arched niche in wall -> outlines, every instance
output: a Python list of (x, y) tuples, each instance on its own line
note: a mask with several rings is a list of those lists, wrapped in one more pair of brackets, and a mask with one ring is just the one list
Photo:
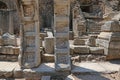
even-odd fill
[(40, 15), (40, 21), (41, 31), (44, 31), (45, 27), (46, 28), (50, 29), (53, 28), (53, 20), (54, 16), (53, 18), (54, 14), (54, 0), (39, 0), (39, 7), (40, 11), (39, 9), (40, 13), (39, 11)]
[(0, 2), (0, 9), (7, 9), (8, 8), (6, 4), (7, 3), (5, 3), (1, 1)]
[[(18, 2), (22, 1), (20, 0), (0, 0), (0, 23), (2, 23), (2, 25), (0, 25), (0, 29), (2, 27), (3, 28), (7, 28), (5, 27), (10, 25), (8, 24), (13, 21), (12, 25), (14, 29), (14, 33), (16, 34), (20, 34), (19, 33), (20, 26), (19, 28), (20, 24), (20, 15), (19, 17), (20, 11), (20, 6)], [(14, 19), (10, 20), (9, 19), (10, 16), (5, 16), (8, 15), (8, 14), (12, 16), (13, 18)], [(6, 22), (3, 20), (7, 19), (7, 21)], [(5, 33), (7, 30), (9, 29), (5, 30)], [(2, 16), (2, 20), (1, 18)], [(10, 13), (12, 14), (9, 14)]]

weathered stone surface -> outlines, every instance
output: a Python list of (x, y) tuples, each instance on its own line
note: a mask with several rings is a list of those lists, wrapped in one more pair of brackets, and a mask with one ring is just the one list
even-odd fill
[(42, 76), (41, 80), (52, 80), (50, 78), (52, 77), (50, 76)]
[(105, 55), (107, 55), (107, 59), (109, 60), (110, 59), (120, 59), (120, 49), (116, 49), (112, 48), (114, 49), (111, 49), (107, 48), (109, 49), (105, 48), (104, 52), (105, 50)]
[(9, 55), (9, 54), (5, 56), (7, 57), (2, 60), (4, 61), (10, 61), (14, 62), (18, 61), (18, 55)]
[(14, 54), (19, 55), (20, 49), (20, 47), (13, 47), (14, 53)]
[(4, 43), (2, 37), (0, 35), (0, 45), (1, 47)]
[(120, 26), (118, 21), (109, 21), (107, 22), (102, 26), (101, 30), (107, 32), (120, 32)]
[(39, 27), (40, 27), (39, 24), (39, 3), (38, 5), (39, 1), (37, 0), (32, 1), (30, 0), (22, 0), (21, 7), (22, 5), (21, 10), (22, 10), (21, 14), (22, 18), (22, 23), (24, 23), (21, 27), (21, 44), (22, 50), (21, 48), (19, 56), (18, 58), (20, 66), (24, 68), (33, 68), (39, 66), (41, 62), (40, 47), (40, 39), (39, 35), (40, 37), (39, 30), (40, 30)]
[[(71, 67), (70, 56), (66, 53), (55, 53), (59, 55), (56, 55), (55, 61), (56, 60), (55, 62), (57, 63), (56, 66), (56, 68), (54, 68), (58, 71), (69, 71), (71, 69), (70, 65)], [(65, 54), (65, 55), (64, 56), (64, 54)]]
[(70, 19), (69, 21), (70, 9), (70, 0), (54, 0), (54, 27), (55, 31), (54, 29), (55, 41), (55, 48), (54, 46), (55, 54), (55, 70), (58, 71), (64, 71), (62, 72), (69, 71), (71, 68), (70, 59), (69, 52), (70, 54), (69, 50), (70, 52), (69, 47), (69, 27)]
[[(86, 22), (85, 24), (86, 21), (84, 17), (83, 13), (80, 7), (80, 4), (76, 3), (74, 7), (72, 12), (73, 14), (73, 28), (74, 36), (78, 37), (85, 34), (86, 32)], [(77, 2), (77, 1), (76, 0), (76, 2)]]
[(17, 40), (15, 36), (8, 33), (6, 33), (2, 35), (2, 38), (5, 46), (9, 46), (7, 45), (12, 46), (16, 46), (17, 44)]
[(90, 35), (88, 41), (86, 42), (88, 46), (95, 47), (96, 45), (96, 41), (97, 35)]
[(119, 21), (110, 21), (106, 22), (102, 28), (103, 28), (103, 32), (100, 33), (100, 35), (98, 35), (97, 44), (100, 46), (104, 47), (104, 54), (107, 55), (107, 59), (119, 59), (120, 57), (120, 45), (119, 47), (120, 43), (120, 34), (119, 36), (120, 32), (120, 26)]
[(5, 60), (7, 56), (5, 55), (0, 55), (0, 61), (4, 60), (4, 58)]
[(85, 41), (87, 40), (83, 39), (74, 39), (74, 45), (85, 45)]
[(41, 40), (45, 40), (43, 39), (48, 36), (47, 35), (46, 33), (40, 33), (40, 36)]
[[(118, 61), (117, 60), (116, 61), (113, 61), (114, 63), (111, 63), (111, 62), (103, 62), (103, 63), (99, 63), (99, 65), (101, 65), (101, 67), (102, 67), (107, 70), (106, 71), (107, 73), (116, 72), (117, 71), (118, 72), (119, 71), (119, 67), (120, 67), (119, 60)], [(115, 64), (114, 63), (115, 63)]]
[(107, 48), (109, 47), (109, 41), (104, 39), (97, 39), (96, 42), (97, 46), (99, 46)]
[(46, 54), (42, 54), (42, 61), (45, 62), (54, 62), (55, 61), (54, 58), (54, 54), (48, 54), (44, 53)]
[(94, 20), (88, 19), (87, 20), (87, 26), (88, 28), (87, 29), (88, 33), (100, 33), (101, 31), (101, 25), (103, 25), (103, 23), (100, 23)]
[(71, 72), (74, 73), (95, 73), (93, 72), (102, 73), (100, 72), (105, 73), (109, 73), (117, 71), (119, 71), (120, 64), (115, 64), (108, 62), (101, 62), (97, 63), (89, 62), (84, 62), (77, 64), (73, 64), (76, 66), (73, 66), (73, 68)]
[(89, 46), (74, 46), (74, 52), (77, 53), (84, 53), (89, 54)]
[(74, 48), (70, 47), (70, 55), (73, 55), (74, 53)]
[(93, 54), (104, 54), (104, 48), (102, 47), (90, 47), (90, 53)]
[[(111, 41), (119, 41), (120, 39), (120, 32), (101, 32), (99, 36), (98, 34), (98, 39), (103, 39)], [(110, 37), (110, 35), (111, 35), (111, 36)]]
[(55, 41), (56, 48), (60, 49), (64, 49), (67, 48), (68, 50), (69, 46), (69, 43), (67, 38), (56, 38), (56, 43)]
[(0, 62), (0, 66), (1, 64), (0, 69), (0, 76), (2, 77), (3, 76), (7, 78), (8, 78), (12, 77), (14, 68), (15, 68), (16, 64), (17, 63), (5, 62)]
[(18, 61), (18, 55), (11, 54), (13, 55), (9, 54), (1, 54), (0, 57), (0, 61), (10, 61), (14, 62)]
[(120, 68), (118, 74), (118, 80), (120, 77)]
[(14, 54), (13, 47), (14, 46), (2, 46), (0, 52), (2, 54)]
[(23, 75), (23, 70), (21, 68), (18, 63), (17, 64), (14, 69), (13, 73), (13, 77), (16, 78), (23, 78), (24, 74)]
[(56, 75), (55, 67), (54, 63), (44, 63), (39, 66), (39, 67), (31, 69), (25, 69), (23, 70), (24, 76), (24, 77), (33, 79), (34, 78), (38, 78), (42, 75)]
[(106, 70), (97, 63), (79, 63), (81, 64), (77, 64), (77, 67), (73, 67), (72, 73), (80, 73), (80, 72), (84, 73), (89, 72), (87, 73), (98, 72), (106, 72)]
[(18, 55), (19, 53), (20, 48), (19, 47), (9, 46), (1, 46), (0, 49), (0, 53), (3, 54), (14, 54)]
[(54, 37), (45, 37), (45, 52), (48, 54), (53, 54), (54, 52)]

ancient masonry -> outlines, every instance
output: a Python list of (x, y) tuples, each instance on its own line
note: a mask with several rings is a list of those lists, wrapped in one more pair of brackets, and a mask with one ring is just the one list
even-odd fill
[(22, 39), (21, 43), (22, 41), (21, 46), (22, 44), (21, 48), (21, 52), (19, 56), (19, 61), (20, 65), (24, 68), (31, 68), (39, 66), (41, 62), (40, 52), (39, 47), (40, 49), (39, 34), (39, 14), (38, 16), (39, 12), (38, 8), (39, 4), (38, 6), (38, 0), (22, 0), (22, 4), (21, 8), (22, 12), (22, 24), (23, 22), (21, 33), (22, 38), (21, 41)]
[(98, 35), (97, 44), (100, 46), (104, 47), (104, 54), (107, 55), (108, 60), (109, 59), (119, 59), (120, 57), (120, 28), (119, 21), (109, 21), (107, 22), (103, 25), (101, 29), (103, 31), (99, 34), (101, 35)]
[(54, 0), (54, 27), (55, 43), (55, 69), (58, 71), (69, 71), (71, 68), (69, 50), (70, 52), (69, 47), (69, 23), (70, 7), (70, 0)]

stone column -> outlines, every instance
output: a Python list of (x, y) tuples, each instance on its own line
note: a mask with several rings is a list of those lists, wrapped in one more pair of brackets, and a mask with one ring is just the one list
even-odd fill
[(21, 66), (21, 67), (26, 68), (33, 68), (39, 66), (41, 62), (40, 49), (39, 29), (39, 9), (38, 0), (22, 0), (21, 11), (22, 9), (22, 24), (23, 24), (21, 32), (21, 38), (22, 36), (21, 40), (22, 39), (21, 45), (22, 49), (21, 47), (21, 52), (19, 56), (19, 62)]
[(69, 46), (69, 25), (70, 19), (69, 21), (70, 9), (70, 0), (54, 0), (54, 27), (55, 43), (55, 67), (56, 71), (68, 71), (71, 69), (70, 58), (70, 54), (69, 56), (70, 51)]
[(9, 33), (14, 34), (14, 30), (13, 19), (13, 10), (9, 10)]

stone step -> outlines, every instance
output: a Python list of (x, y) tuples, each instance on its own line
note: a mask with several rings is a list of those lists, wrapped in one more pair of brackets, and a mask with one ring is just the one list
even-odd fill
[(8, 46), (0, 46), (0, 54), (9, 55), (13, 55), (14, 54), (18, 55), (19, 53), (20, 47)]
[(18, 55), (12, 54), (11, 55), (7, 54), (0, 54), (0, 61), (9, 61), (13, 62), (18, 61)]
[(89, 54), (90, 52), (89, 46), (83, 46), (79, 45), (81, 46), (73, 46), (73, 49), (74, 53), (85, 54)]
[(72, 44), (77, 45), (85, 45), (85, 41), (86, 43), (87, 39), (74, 39), (74, 43)]
[(104, 55), (104, 47), (90, 47), (90, 54), (103, 55)]
[(104, 47), (92, 47), (84, 45), (72, 45), (71, 43), (70, 48), (71, 55), (74, 54), (85, 54), (83, 55), (89, 54), (102, 55), (104, 55)]
[(54, 58), (54, 54), (42, 54), (42, 61), (45, 62), (54, 62), (55, 61)]
[(104, 48), (102, 47), (93, 47), (80, 45), (76, 46), (77, 45), (70, 45), (70, 52), (72, 57), (71, 58), (72, 62), (79, 62), (83, 61), (96, 62), (106, 61), (106, 57), (104, 53)]
[(96, 55), (88, 54), (90, 55), (86, 54), (88, 55), (72, 55), (71, 60), (73, 63), (78, 62), (102, 62), (106, 61), (106, 56), (104, 55)]

